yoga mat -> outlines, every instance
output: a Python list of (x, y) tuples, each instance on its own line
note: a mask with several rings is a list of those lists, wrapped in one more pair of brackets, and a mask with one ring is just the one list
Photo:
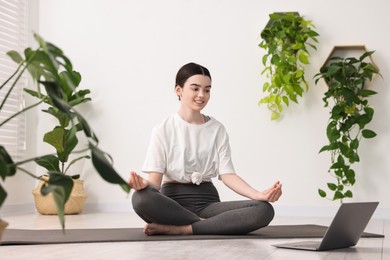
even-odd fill
[[(267, 227), (260, 229), (246, 235), (164, 235), (146, 236), (143, 232), (143, 228), (119, 228), (85, 229), (66, 229), (64, 234), (61, 230), (42, 230), (20, 229), (6, 229), (1, 240), (0, 245), (26, 245), (49, 244), (74, 243), (116, 242), (147, 241), (193, 240), (212, 240), (217, 239), (221, 240), (228, 239), (254, 239), (277, 238), (321, 238), (325, 233), (327, 227), (318, 225), (272, 225)], [(383, 235), (364, 232), (362, 237), (369, 237), (380, 238), (384, 237)]]

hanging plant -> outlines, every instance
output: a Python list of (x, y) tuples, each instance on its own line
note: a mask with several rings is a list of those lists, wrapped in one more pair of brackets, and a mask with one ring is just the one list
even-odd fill
[[(322, 78), (325, 80), (329, 87), (323, 99), (325, 106), (330, 108), (330, 116), (326, 131), (327, 136), (329, 143), (321, 148), (320, 152), (327, 151), (331, 153), (331, 165), (328, 171), (336, 181), (327, 183), (328, 190), (333, 193), (332, 200), (347, 198), (352, 198), (353, 194), (349, 187), (354, 185), (356, 180), (354, 171), (351, 166), (355, 163), (360, 161), (358, 150), (362, 138), (372, 138), (376, 136), (375, 132), (366, 128), (368, 123), (372, 120), (374, 113), (374, 109), (368, 104), (368, 98), (377, 92), (365, 88), (368, 82), (371, 82), (374, 75), (379, 73), (378, 69), (371, 63), (364, 60), (371, 56), (374, 52), (364, 52), (359, 59), (352, 57), (348, 58), (334, 57), (330, 59), (329, 65), (325, 65), (320, 69), (320, 73), (315, 75), (315, 84)], [(327, 197), (327, 193), (322, 189), (318, 189), (320, 197)]]
[(262, 62), (265, 67), (261, 74), (266, 74), (269, 81), (265, 82), (262, 89), (266, 96), (259, 101), (259, 104), (267, 104), (269, 110), (272, 111), (271, 119), (275, 120), (279, 118), (283, 110), (283, 106), (289, 106), (290, 100), (298, 104), (298, 96), (302, 96), (303, 92), (308, 90), (309, 86), (305, 78), (304, 69), (303, 65), (309, 64), (309, 58), (308, 45), (316, 50), (315, 43), (318, 43), (317, 37), (319, 34), (313, 30), (314, 26), (310, 20), (306, 20), (295, 12), (288, 12), (284, 13), (274, 13), (269, 15), (270, 20), (261, 33), (262, 40), (258, 47), (265, 49), (268, 52), (262, 57)]

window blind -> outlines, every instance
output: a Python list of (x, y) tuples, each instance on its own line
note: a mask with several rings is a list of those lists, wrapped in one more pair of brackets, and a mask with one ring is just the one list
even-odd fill
[[(21, 53), (26, 48), (27, 42), (27, 4), (28, 0), (0, 0), (0, 84), (3, 84), (14, 72), (18, 65), (10, 59), (6, 54), (9, 50), (16, 50)], [(26, 122), (25, 113), (21, 114), (0, 127), (0, 144), (5, 147), (14, 160), (22, 158), (26, 149)], [(27, 85), (27, 77), (23, 76), (18, 82), (8, 97), (6, 102), (1, 109), (0, 114), (0, 123), (19, 111), (24, 108), (23, 88)], [(14, 81), (13, 80), (0, 90), (0, 104), (2, 103), (10, 88)]]

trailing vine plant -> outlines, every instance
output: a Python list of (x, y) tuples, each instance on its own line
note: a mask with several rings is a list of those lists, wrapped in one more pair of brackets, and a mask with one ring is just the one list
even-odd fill
[[(330, 152), (331, 156), (331, 164), (328, 171), (336, 181), (327, 183), (327, 187), (333, 195), (331, 200), (336, 200), (346, 198), (352, 198), (353, 194), (349, 187), (354, 185), (356, 180), (355, 176), (355, 172), (352, 168), (353, 164), (360, 161), (358, 150), (362, 138), (372, 138), (377, 135), (373, 130), (367, 129), (367, 124), (372, 120), (374, 113), (374, 109), (368, 104), (368, 98), (376, 93), (375, 91), (366, 89), (367, 83), (371, 82), (374, 75), (379, 73), (378, 69), (371, 63), (364, 61), (375, 52), (364, 52), (359, 59), (352, 57), (348, 58), (336, 57), (331, 58), (328, 63), (321, 68), (319, 73), (315, 75), (315, 84), (322, 78), (325, 80), (329, 87), (323, 99), (325, 106), (330, 108), (330, 116), (326, 131), (327, 136), (329, 143), (320, 149), (320, 153), (326, 151)], [(326, 192), (322, 189), (317, 189), (321, 197), (328, 197)]]
[(315, 44), (318, 43), (317, 37), (320, 35), (313, 30), (314, 26), (310, 20), (306, 20), (295, 12), (288, 12), (284, 13), (274, 13), (269, 15), (270, 20), (261, 33), (262, 40), (258, 47), (265, 49), (267, 52), (262, 58), (262, 62), (265, 67), (261, 74), (265, 74), (270, 81), (264, 82), (262, 90), (267, 95), (259, 101), (259, 104), (267, 104), (268, 109), (272, 112), (271, 117), (272, 120), (277, 120), (280, 116), (283, 110), (283, 106), (289, 106), (290, 100), (298, 104), (298, 96), (301, 97), (304, 91), (308, 91), (309, 86), (306, 80), (303, 65), (309, 64), (309, 57), (308, 46), (316, 50)]

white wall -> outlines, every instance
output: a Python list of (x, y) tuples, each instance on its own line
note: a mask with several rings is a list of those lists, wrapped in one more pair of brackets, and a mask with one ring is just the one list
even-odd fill
[[(327, 172), (330, 162), (329, 153), (318, 154), (319, 149), (327, 143), (325, 132), (329, 112), (323, 107), (322, 98), (326, 87), (323, 81), (314, 86), (313, 77), (319, 70), (334, 45), (366, 45), (369, 50), (375, 50), (374, 59), (384, 77), (375, 80), (372, 88), (380, 93), (369, 100), (377, 112), (370, 126), (379, 136), (369, 141), (363, 140), (360, 148), (361, 162), (354, 167), (358, 174), (352, 202), (378, 200), (382, 211), (390, 211), (388, 182), (390, 178), (390, 145), (389, 130), (390, 92), (387, 83), (389, 79), (390, 41), (386, 26), (390, 23), (387, 1), (339, 0), (316, 1), (306, 0), (275, 1), (229, 0), (164, 0), (125, 1), (117, 0), (39, 0), (39, 32), (41, 36), (62, 48), (83, 76), (82, 87), (91, 89), (93, 102), (82, 109), (101, 141), (101, 147), (114, 157), (116, 168), (126, 180), (130, 170), (140, 171), (152, 126), (177, 109), (178, 103), (173, 91), (175, 74), (181, 65), (191, 61), (197, 62), (209, 68), (213, 78), (212, 99), (204, 112), (215, 117), (224, 123), (230, 135), (234, 163), (239, 174), (251, 184), (260, 189), (265, 189), (278, 179), (284, 184), (284, 196), (274, 205), (284, 214), (300, 214), (304, 208), (311, 214), (318, 214), (320, 209), (337, 207), (339, 203), (320, 198), (317, 194), (317, 188), (325, 188), (325, 182), (332, 180)], [(306, 75), (311, 88), (298, 105), (291, 105), (280, 122), (271, 122), (266, 107), (256, 105), (262, 96), (261, 87), (266, 78), (259, 75), (262, 70), (261, 58), (265, 51), (256, 46), (261, 40), (259, 35), (268, 20), (268, 13), (285, 11), (297, 11), (315, 24), (320, 35), (317, 53), (312, 51), (311, 64), (307, 69)], [(130, 209), (130, 199), (117, 187), (103, 182), (93, 169), (89, 161), (78, 167), (86, 184), (89, 195), (88, 203)], [(40, 115), (37, 119), (38, 125), (38, 140), (42, 138), (42, 134), (53, 126), (47, 119)], [(241, 198), (215, 181), (223, 200), (232, 200)], [(48, 151), (48, 147), (38, 141), (37, 151), (41, 153)]]

